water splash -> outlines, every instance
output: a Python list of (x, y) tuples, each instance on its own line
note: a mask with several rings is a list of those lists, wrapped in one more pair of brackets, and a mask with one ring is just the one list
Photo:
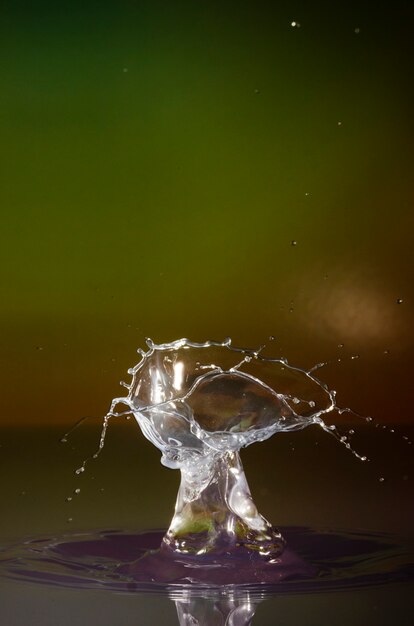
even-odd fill
[[(163, 541), (163, 547), (184, 555), (225, 554), (255, 554), (270, 562), (283, 551), (285, 543), (280, 533), (258, 511), (252, 499), (239, 454), (241, 448), (267, 439), (277, 433), (299, 430), (311, 425), (317, 425), (335, 438), (362, 461), (368, 460), (351, 448), (348, 434), (339, 432), (335, 424), (326, 422), (327, 416), (352, 411), (337, 406), (335, 392), (314, 375), (326, 363), (319, 363), (308, 370), (290, 365), (286, 359), (265, 356), (265, 345), (252, 349), (233, 347), (230, 337), (221, 342), (209, 341), (197, 343), (184, 338), (170, 343), (158, 344), (147, 338), (147, 350), (138, 350), (141, 360), (127, 372), (133, 377), (130, 383), (121, 383), (128, 391), (127, 395), (113, 399), (108, 413), (104, 419), (98, 450), (76, 470), (77, 475), (83, 473), (90, 458), (97, 458), (104, 445), (109, 422), (112, 417), (134, 417), (146, 438), (162, 451), (161, 463), (170, 468), (181, 470), (181, 481), (174, 516)], [(126, 410), (119, 410), (121, 404)]]

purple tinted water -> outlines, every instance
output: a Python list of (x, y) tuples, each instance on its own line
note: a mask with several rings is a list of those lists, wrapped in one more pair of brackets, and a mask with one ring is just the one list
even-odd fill
[(164, 593), (179, 599), (186, 594), (203, 596), (233, 593), (249, 593), (249, 597), (258, 599), (272, 594), (311, 593), (362, 587), (414, 580), (414, 546), (412, 540), (403, 540), (389, 534), (354, 532), (338, 532), (296, 527), (282, 529), (288, 546), (280, 557), (267, 562), (261, 558), (240, 551), (205, 557), (177, 555), (166, 547), (159, 548), (164, 532), (129, 533), (117, 530), (88, 533), (69, 534), (59, 537), (31, 539), (3, 548), (0, 563), (0, 575), (6, 578), (72, 588), (100, 589), (119, 592), (147, 592)]

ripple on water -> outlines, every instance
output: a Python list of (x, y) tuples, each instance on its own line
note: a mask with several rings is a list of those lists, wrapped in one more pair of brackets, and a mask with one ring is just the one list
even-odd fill
[(209, 594), (248, 593), (252, 597), (261, 598), (275, 594), (318, 593), (333, 590), (337, 591), (414, 580), (414, 541), (380, 533), (334, 531), (297, 527), (283, 528), (288, 547), (280, 558), (266, 564), (252, 562), (251, 557), (244, 559), (242, 554), (189, 558), (159, 549), (164, 532), (129, 533), (121, 530), (108, 530), (92, 533), (74, 533), (56, 537), (30, 539), (7, 546), (3, 549), (0, 561), (0, 576), (4, 578), (54, 586), (122, 592), (147, 592), (161, 593), (178, 598), (187, 593), (205, 596)]

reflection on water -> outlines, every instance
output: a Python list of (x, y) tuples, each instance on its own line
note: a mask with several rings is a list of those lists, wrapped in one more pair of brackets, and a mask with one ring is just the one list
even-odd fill
[[(275, 584), (194, 584), (191, 577), (176, 579), (165, 576), (163, 582), (145, 569), (145, 558), (156, 553), (163, 536), (162, 531), (136, 534), (112, 530), (93, 534), (84, 533), (30, 540), (6, 548), (1, 555), (0, 572), (2, 578), (67, 588), (97, 590), (128, 594), (152, 593), (166, 595), (175, 603), (180, 624), (228, 625), (239, 626), (250, 624), (257, 606), (263, 600), (273, 596), (357, 589), (392, 583), (414, 580), (414, 546), (412, 541), (400, 539), (390, 534), (322, 531), (308, 528), (291, 527), (282, 529), (298, 562), (306, 563), (308, 568), (287, 569)], [(281, 560), (280, 567), (283, 573), (284, 564)], [(144, 564), (140, 573), (139, 563)], [(134, 568), (127, 569), (133, 563)]]
[(211, 597), (192, 597), (191, 594), (175, 600), (178, 618), (180, 626), (194, 626), (198, 625), (213, 626), (221, 626), (225, 625), (234, 626), (248, 626), (252, 622), (257, 606), (260, 601), (256, 598), (251, 599), (248, 594), (243, 596)]
[[(120, 567), (135, 563), (147, 551), (159, 548), (162, 532), (145, 536), (137, 534), (137, 529), (160, 527), (168, 518), (178, 475), (161, 468), (153, 447), (136, 437), (134, 423), (120, 421), (110, 430), (110, 439), (98, 464), (77, 478), (72, 472), (94, 444), (100, 426), (84, 426), (65, 447), (58, 442), (63, 432), (57, 427), (27, 431), (16, 429), (1, 432), (4, 475), (2, 525), (4, 535), (0, 560), (2, 599), (0, 610), (1, 623), (19, 626), (33, 613), (35, 624), (60, 625), (99, 623), (103, 626), (161, 623), (177, 624), (176, 599), (183, 610), (198, 619), (209, 606), (215, 617), (225, 610), (208, 601), (201, 604), (194, 597), (207, 592), (194, 589), (192, 598), (181, 584), (174, 583), (154, 598), (159, 589), (153, 582), (147, 585), (118, 572)], [(249, 585), (249, 601), (258, 608), (252, 624), (275, 624), (275, 610), (283, 626), (318, 626), (334, 622), (341, 626), (374, 623), (383, 626), (410, 624), (402, 619), (410, 606), (411, 585), (389, 583), (413, 580), (413, 543), (399, 538), (412, 534), (412, 448), (394, 434), (367, 425), (356, 433), (358, 448), (368, 452), (372, 463), (361, 464), (318, 428), (306, 429), (247, 448), (243, 458), (259, 508), (278, 522), (289, 548), (305, 562), (317, 568), (319, 576), (281, 581), (276, 588)], [(320, 528), (378, 528), (383, 534), (327, 532)], [(297, 520), (305, 520), (314, 530), (288, 527)], [(132, 531), (90, 532), (95, 528), (124, 528)], [(212, 593), (230, 597), (231, 588), (215, 588)], [(82, 491), (69, 502), (64, 499), (78, 488)], [(146, 480), (148, 468), (153, 469), (153, 481)]]

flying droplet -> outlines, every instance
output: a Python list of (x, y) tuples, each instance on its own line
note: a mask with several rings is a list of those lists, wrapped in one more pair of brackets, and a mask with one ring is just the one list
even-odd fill
[(296, 246), (297, 245), (297, 241), (296, 240), (292, 240), (291, 243), (292, 246)]
[(358, 27), (357, 27), (354, 29), (354, 33), (357, 34), (361, 33), (360, 32), (360, 28)]
[(380, 477), (379, 480), (379, 482), (383, 483), (385, 480), (385, 478), (384, 477)]
[(76, 488), (74, 491), (74, 494), (78, 495), (79, 494), (81, 490), (80, 488)]
[(401, 298), (399, 298), (396, 300), (397, 304), (401, 304), (403, 303), (403, 299)]

